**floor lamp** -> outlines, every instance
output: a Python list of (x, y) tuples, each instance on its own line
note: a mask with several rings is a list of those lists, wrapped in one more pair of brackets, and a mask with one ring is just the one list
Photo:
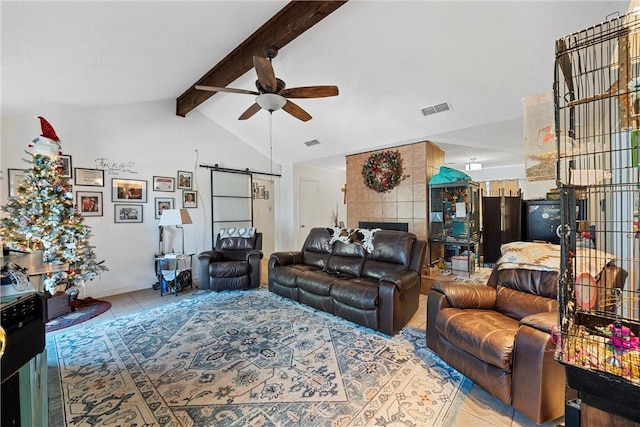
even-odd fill
[(181, 229), (182, 237), (182, 252), (184, 255), (184, 230), (182, 225), (187, 224), (193, 224), (187, 209), (166, 209), (162, 211), (159, 226), (169, 226), (173, 225), (177, 228)]

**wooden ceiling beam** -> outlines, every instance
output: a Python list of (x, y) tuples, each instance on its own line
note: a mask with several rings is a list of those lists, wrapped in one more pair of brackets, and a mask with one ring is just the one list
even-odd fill
[(181, 95), (176, 100), (176, 114), (183, 117), (217, 92), (211, 92), (196, 90), (194, 86), (199, 85), (219, 87), (225, 87), (253, 68), (253, 55), (263, 56), (263, 50), (267, 45), (280, 49), (347, 2), (345, 1), (291, 1), (281, 10), (237, 47)]

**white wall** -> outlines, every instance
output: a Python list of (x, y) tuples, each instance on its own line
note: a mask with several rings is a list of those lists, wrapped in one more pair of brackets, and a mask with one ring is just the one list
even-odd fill
[[(103, 167), (98, 159), (114, 164), (128, 166), (105, 171), (105, 187), (86, 187), (74, 186), (74, 191), (101, 191), (103, 195), (103, 217), (85, 217), (85, 224), (92, 227), (91, 243), (95, 246), (98, 259), (103, 259), (110, 270), (87, 284), (87, 296), (100, 297), (150, 287), (155, 281), (154, 257), (158, 250), (158, 220), (154, 218), (154, 197), (175, 197), (176, 207), (181, 207), (182, 189), (172, 193), (152, 191), (152, 176), (165, 176), (176, 177), (178, 170), (194, 172), (194, 189), (198, 191), (198, 208), (189, 210), (194, 224), (184, 226), (186, 252), (198, 253), (211, 247), (210, 174), (208, 169), (197, 167), (201, 163), (233, 168), (269, 171), (269, 159), (256, 151), (195, 110), (185, 118), (175, 116), (175, 100), (113, 107), (36, 111), (35, 115), (43, 116), (51, 123), (61, 140), (63, 153), (72, 156), (72, 166), (86, 168)], [(32, 140), (40, 134), (40, 123), (32, 116), (2, 118), (0, 166), (5, 175), (7, 168), (25, 169), (30, 166), (20, 159), (30, 157), (25, 151)], [(135, 179), (146, 180), (148, 185), (147, 203), (143, 204), (144, 223), (114, 224), (114, 204), (111, 200), (111, 178)], [(180, 234), (171, 227), (165, 227), (165, 247), (179, 249), (181, 245)], [(5, 205), (7, 198), (7, 184), (3, 181), (0, 191), (0, 204)], [(286, 226), (277, 231), (285, 236), (290, 231)], [(194, 272), (197, 277), (197, 257), (194, 257)]]

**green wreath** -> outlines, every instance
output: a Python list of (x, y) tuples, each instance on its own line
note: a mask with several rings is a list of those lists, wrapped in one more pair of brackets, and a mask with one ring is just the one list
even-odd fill
[(362, 174), (365, 186), (379, 193), (391, 191), (395, 187), (408, 176), (402, 174), (402, 160), (399, 151), (392, 151), (388, 150), (371, 154), (362, 167)]

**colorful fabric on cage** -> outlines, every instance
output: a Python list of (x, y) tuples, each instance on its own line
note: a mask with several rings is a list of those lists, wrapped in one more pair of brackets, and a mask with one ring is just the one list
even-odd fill
[[(523, 269), (545, 271), (559, 272), (561, 258), (560, 245), (536, 242), (525, 242), (518, 241), (501, 245), (501, 251), (502, 255), (497, 263), (499, 270), (508, 269)], [(578, 274), (586, 272), (596, 278), (602, 269), (608, 264), (616, 258), (607, 252), (589, 248), (582, 248), (580, 247), (576, 249), (576, 253), (573, 261), (575, 270)]]

